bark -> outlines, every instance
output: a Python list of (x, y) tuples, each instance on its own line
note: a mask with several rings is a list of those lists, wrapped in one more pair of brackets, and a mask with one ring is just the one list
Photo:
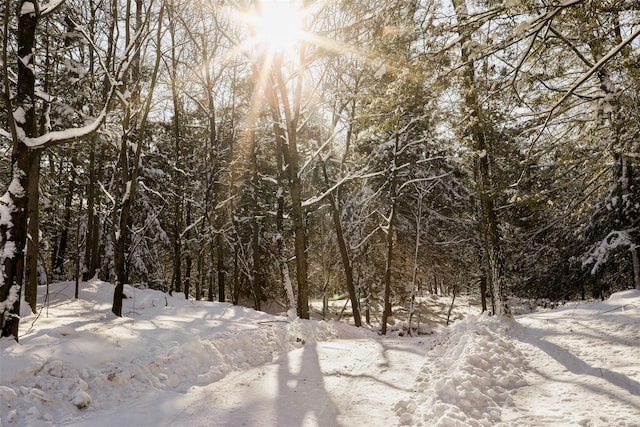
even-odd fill
[(28, 199), (30, 155), (28, 147), (18, 138), (16, 128), (21, 128), (28, 137), (36, 136), (35, 90), (34, 59), (33, 53), (36, 31), (39, 18), (39, 6), (37, 0), (22, 0), (18, 2), (18, 11), (34, 6), (34, 13), (18, 13), (17, 51), (18, 85), (15, 99), (17, 107), (25, 114), (14, 122), (13, 117), (9, 118), (13, 139), (13, 147), (11, 163), (11, 171), (12, 179), (5, 197), (10, 211), (9, 218), (3, 218), (3, 224), (0, 228), (3, 246), (0, 258), (3, 270), (0, 286), (0, 317), (1, 337), (13, 337), (17, 342), (20, 314), (20, 300), (23, 286), (24, 264), (24, 254), (27, 238)]
[(96, 159), (95, 147), (96, 141), (92, 138), (89, 156), (89, 182), (87, 188), (87, 224), (83, 280), (88, 280), (94, 276), (100, 267), (100, 257), (99, 253), (100, 239), (100, 220), (97, 212), (100, 200), (97, 188), (99, 180), (98, 171), (100, 167), (102, 155)]
[(412, 285), (410, 298), (409, 321), (409, 335), (412, 336), (412, 321), (415, 309), (415, 297), (417, 285), (417, 277), (419, 266), (419, 256), (421, 232), (422, 208), (422, 204), (423, 196), (422, 192), (418, 192), (418, 202), (417, 213), (415, 214), (416, 222), (416, 234), (414, 252), (414, 261), (412, 277)]
[(80, 256), (81, 246), (80, 237), (80, 233), (82, 214), (82, 200), (80, 200), (77, 216), (76, 225), (76, 245), (75, 268), (75, 290), (74, 295), (75, 299), (79, 299), (80, 275)]
[(457, 286), (454, 285), (452, 290), (453, 294), (452, 300), (447, 313), (447, 318), (446, 325), (448, 326), (450, 322), (450, 318), (454, 305), (457, 292)]
[(30, 306), (32, 313), (36, 314), (37, 289), (39, 276), (38, 271), (39, 245), (39, 237), (40, 233), (39, 226), (39, 187), (41, 150), (33, 150), (30, 154), (29, 180), (28, 195), (28, 239), (26, 257), (26, 272), (25, 295), (25, 300)]
[[(172, 129), (174, 141), (174, 155), (175, 167), (174, 182), (176, 182), (176, 195), (174, 215), (174, 268), (173, 281), (170, 292), (174, 290), (181, 292), (183, 291), (182, 273), (182, 238), (181, 234), (183, 226), (183, 221), (182, 217), (183, 213), (184, 197), (185, 192), (184, 183), (182, 147), (183, 143), (181, 131), (181, 115), (182, 111), (177, 84), (178, 79), (177, 74), (178, 62), (175, 37), (176, 33), (174, 14), (174, 3), (172, 0), (168, 9), (169, 32), (171, 41), (170, 60), (171, 88), (173, 111)], [(187, 228), (189, 225), (189, 220), (187, 219)]]
[(480, 277), (480, 288), (481, 298), (482, 312), (486, 312), (487, 310), (487, 285), (486, 274), (482, 273)]
[(631, 248), (632, 263), (634, 283), (634, 288), (640, 291), (640, 256), (639, 258), (637, 247)]
[(302, 204), (302, 194), (301, 181), (298, 175), (298, 155), (295, 140), (289, 139), (291, 164), (290, 162), (290, 190), (292, 201), (292, 217), (294, 225), (296, 264), (296, 274), (298, 286), (297, 303), (298, 316), (303, 319), (308, 319), (309, 315), (308, 298), (309, 298), (308, 289), (307, 264), (306, 255), (306, 231), (304, 223)]
[(238, 304), (239, 294), (239, 270), (238, 261), (239, 253), (238, 247), (239, 243), (236, 243), (236, 247), (234, 249), (234, 263), (233, 270), (232, 293), (232, 302), (234, 305)]
[(259, 254), (259, 223), (257, 217), (254, 216), (252, 224), (253, 235), (252, 238), (252, 249), (251, 272), (252, 293), (254, 298), (254, 306), (255, 310), (261, 310), (261, 295), (260, 282), (258, 270)]
[[(39, 279), (38, 264), (40, 246), (39, 243), (40, 234), (39, 223), (39, 193), (41, 156), (42, 150), (36, 149), (31, 151), (31, 155), (29, 175), (30, 179), (28, 191), (29, 202), (28, 203), (28, 239), (26, 257), (26, 267), (25, 300), (29, 305), (34, 315), (36, 311), (37, 291)], [(45, 69), (43, 87), (44, 93), (49, 93), (50, 87), (49, 71), (51, 68), (50, 45), (48, 37), (44, 42), (45, 48)], [(44, 108), (47, 112), (41, 115), (39, 127), (39, 134), (44, 134), (47, 130), (47, 124), (46, 117), (50, 110), (50, 102), (45, 102)]]
[(214, 276), (213, 271), (214, 259), (215, 255), (213, 252), (213, 245), (212, 243), (209, 251), (210, 257), (209, 264), (210, 266), (208, 270), (208, 289), (207, 300), (213, 303), (214, 299)]
[(197, 261), (197, 267), (198, 279), (195, 283), (195, 300), (200, 301), (202, 293), (203, 273), (204, 275), (203, 268), (203, 252), (201, 249), (198, 254)]
[[(26, 192), (20, 190), (28, 187), (28, 174), (24, 171), (28, 170), (30, 157), (27, 146), (18, 141), (14, 146), (12, 157), (12, 185), (7, 193), (11, 198), (14, 206), (11, 210), (10, 218), (12, 225), (3, 225), (1, 230), (3, 236), (4, 246), (2, 255), (3, 269), (2, 286), (0, 286), (0, 325), (2, 329), (1, 337), (13, 337), (17, 342), (20, 314), (20, 301), (24, 270), (24, 250), (27, 238), (27, 207), (28, 203)], [(10, 251), (8, 247), (12, 242), (15, 250)]]

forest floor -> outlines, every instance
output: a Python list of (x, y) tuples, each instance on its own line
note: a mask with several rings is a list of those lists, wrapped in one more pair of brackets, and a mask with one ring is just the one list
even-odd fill
[[(400, 309), (388, 336), (381, 337), (371, 328), (355, 328), (343, 322), (291, 319), (228, 304), (188, 301), (179, 295), (169, 296), (156, 291), (128, 288), (123, 318), (116, 318), (109, 312), (113, 286), (97, 280), (82, 284), (79, 300), (73, 300), (73, 283), (50, 284), (49, 300), (38, 315), (23, 314), (19, 345), (9, 340), (0, 341), (0, 426), (257, 426), (349, 426), (386, 427), (396, 425), (446, 426), (640, 426), (640, 291), (626, 291), (614, 295), (607, 301), (584, 304), (571, 303), (557, 310), (529, 313), (508, 320), (483, 315), (465, 298), (457, 298), (450, 317), (454, 324), (444, 327), (451, 300), (431, 295), (419, 300), (425, 310), (414, 321), (423, 334), (407, 337), (407, 319)], [(333, 313), (341, 313), (344, 301), (332, 301)]]

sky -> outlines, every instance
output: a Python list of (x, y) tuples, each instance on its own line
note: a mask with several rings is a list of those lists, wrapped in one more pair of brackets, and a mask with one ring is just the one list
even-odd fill
[(74, 300), (74, 283), (50, 284), (49, 301), (36, 316), (23, 312), (19, 342), (0, 340), (0, 427), (27, 426), (350, 426), (385, 427), (399, 425), (432, 426), (640, 426), (640, 291), (631, 290), (615, 294), (605, 301), (567, 304), (556, 310), (536, 311), (509, 319), (481, 315), (468, 299), (457, 296), (450, 327), (443, 326), (450, 299), (433, 295), (423, 297), (431, 313), (421, 318), (421, 335), (406, 336), (406, 323), (398, 320), (390, 327), (391, 333), (383, 338), (372, 328), (356, 328), (343, 322), (293, 319), (228, 304), (185, 300), (182, 294), (167, 295), (158, 291), (127, 288), (122, 318), (117, 318), (110, 312), (113, 285), (94, 280), (81, 284), (80, 299)]

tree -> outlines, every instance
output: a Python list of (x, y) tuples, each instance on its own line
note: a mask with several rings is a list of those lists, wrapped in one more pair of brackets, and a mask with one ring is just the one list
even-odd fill
[[(17, 50), (17, 86), (16, 95), (13, 101), (9, 99), (9, 80), (5, 82), (5, 103), (7, 110), (14, 112), (8, 115), (9, 131), (2, 131), (2, 135), (11, 139), (13, 144), (11, 167), (11, 181), (2, 200), (0, 227), (2, 238), (2, 252), (0, 256), (1, 279), (0, 284), (0, 324), (2, 328), (2, 337), (12, 337), (17, 341), (21, 297), (25, 265), (24, 252), (27, 240), (28, 194), (27, 190), (30, 186), (30, 151), (58, 145), (86, 137), (96, 132), (105, 119), (109, 102), (114, 93), (114, 89), (110, 89), (106, 102), (101, 112), (87, 125), (73, 129), (48, 131), (42, 135), (37, 135), (37, 108), (35, 64), (35, 42), (40, 19), (56, 10), (62, 4), (54, 2), (41, 8), (38, 2), (22, 0), (18, 3)], [(8, 58), (8, 45), (6, 37), (3, 46), (3, 57)], [(8, 29), (8, 10), (5, 10), (5, 28)], [(5, 60), (5, 76), (7, 69)]]
[(124, 296), (124, 286), (128, 281), (128, 273), (126, 263), (126, 252), (130, 230), (129, 225), (131, 210), (136, 194), (141, 157), (146, 135), (147, 120), (150, 112), (161, 61), (162, 37), (162, 20), (165, 4), (161, 3), (158, 13), (155, 42), (155, 62), (152, 69), (148, 92), (144, 101), (140, 98), (141, 83), (140, 79), (143, 36), (150, 34), (144, 30), (149, 26), (153, 1), (147, 8), (143, 7), (142, 0), (136, 0), (135, 24), (132, 26), (127, 15), (126, 28), (126, 33), (129, 34), (131, 25), (134, 29), (134, 36), (126, 40), (127, 47), (132, 51), (132, 62), (131, 73), (126, 84), (132, 87), (127, 98), (123, 99), (122, 133), (120, 137), (120, 148), (118, 156), (118, 173), (119, 193), (115, 201), (113, 216), (114, 265), (116, 282), (112, 307), (112, 312), (117, 316), (122, 316), (122, 303)]

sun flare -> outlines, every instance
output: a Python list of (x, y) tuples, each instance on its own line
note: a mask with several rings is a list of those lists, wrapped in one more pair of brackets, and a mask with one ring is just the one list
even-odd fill
[(297, 5), (295, 1), (283, 0), (268, 0), (259, 2), (259, 7), (252, 12), (246, 15), (246, 19), (252, 33), (253, 44), (261, 46), (275, 52), (282, 53), (290, 52), (304, 39), (305, 35), (303, 28), (304, 13)]

